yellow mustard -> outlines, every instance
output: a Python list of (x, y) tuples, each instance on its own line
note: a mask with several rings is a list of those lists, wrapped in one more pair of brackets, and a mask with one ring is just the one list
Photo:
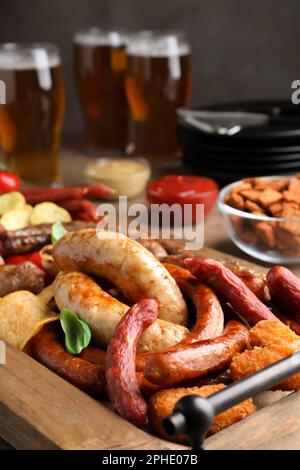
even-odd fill
[(108, 196), (111, 198), (115, 198), (121, 195), (129, 197), (134, 197), (141, 193), (145, 188), (151, 174), (150, 164), (144, 159), (140, 158), (104, 157), (87, 165), (85, 172), (85, 176), (88, 181), (92, 183), (101, 183), (106, 185), (115, 190), (115, 194)]

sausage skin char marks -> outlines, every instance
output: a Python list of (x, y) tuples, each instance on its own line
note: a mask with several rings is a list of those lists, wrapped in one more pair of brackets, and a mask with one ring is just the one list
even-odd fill
[(157, 318), (158, 310), (158, 303), (152, 299), (143, 299), (129, 309), (129, 310), (122, 318), (115, 330), (108, 349), (106, 361), (106, 378), (109, 397), (114, 408), (120, 415), (137, 426), (142, 426), (146, 424), (147, 420), (147, 404), (141, 393), (136, 375), (135, 364), (136, 349), (138, 340), (142, 332)]
[(110, 281), (133, 303), (143, 298), (155, 298), (159, 303), (159, 311), (158, 318), (181, 325), (186, 325), (188, 318), (186, 305), (180, 290), (175, 281), (161, 263), (145, 248), (139, 243), (119, 233), (104, 231), (97, 234), (96, 230), (88, 229), (76, 232), (70, 232), (56, 243), (53, 250), (53, 257), (59, 268), (68, 271), (80, 271), (101, 277)]

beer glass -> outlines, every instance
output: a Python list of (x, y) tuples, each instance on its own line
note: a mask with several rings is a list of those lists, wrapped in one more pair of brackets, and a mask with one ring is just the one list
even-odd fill
[(145, 31), (129, 36), (127, 48), (127, 63), (126, 92), (130, 110), (130, 119), (129, 136), (135, 154), (148, 157), (168, 159), (180, 157), (180, 152), (177, 130), (177, 120), (176, 109), (180, 107), (186, 107), (190, 104), (191, 90), (191, 51), (183, 33), (175, 32), (160, 32)]
[(17, 174), (25, 181), (42, 185), (47, 185), (60, 182), (59, 150), (65, 103), (63, 76), (60, 58), (57, 48), (53, 45), (44, 43), (24, 45), (11, 43), (0, 45), (0, 80), (4, 80), (6, 91), (6, 97), (5, 104), (0, 105), (0, 125), (1, 145), (6, 163), (9, 169)]
[(85, 142), (87, 150), (94, 151), (101, 149), (110, 152), (125, 150), (128, 140), (127, 128), (128, 124), (128, 108), (125, 91), (126, 55), (125, 47), (126, 35), (118, 31), (105, 31), (94, 27), (74, 34), (74, 48), (75, 76), (76, 84), (84, 119), (85, 129)]

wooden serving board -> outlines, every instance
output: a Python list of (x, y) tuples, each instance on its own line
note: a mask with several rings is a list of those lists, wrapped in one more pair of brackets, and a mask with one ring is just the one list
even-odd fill
[[(17, 449), (48, 449), (81, 450), (148, 449), (160, 450), (165, 449), (186, 449), (186, 447), (165, 441), (135, 427), (121, 418), (110, 409), (108, 405), (93, 399), (52, 372), (22, 352), (7, 345), (6, 365), (0, 365), (0, 436)], [(266, 406), (244, 420), (214, 435), (206, 440), (206, 449), (300, 449), (300, 392), (283, 397), (272, 403), (268, 400)], [(200, 255), (212, 256), (222, 260), (228, 259), (233, 260), (238, 258), (204, 247)], [(241, 261), (260, 271), (265, 270), (260, 266)]]

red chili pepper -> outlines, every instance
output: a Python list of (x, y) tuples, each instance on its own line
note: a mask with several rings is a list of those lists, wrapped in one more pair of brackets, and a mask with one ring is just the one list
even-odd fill
[(96, 198), (94, 199), (100, 198), (114, 191), (112, 189), (100, 184), (93, 184), (93, 185), (78, 187), (52, 188), (25, 188), (20, 190), (24, 196), (29, 204), (37, 204), (46, 201), (50, 201), (58, 203), (64, 201), (75, 200), (79, 200), (85, 197), (92, 198), (90, 199)]
[(58, 203), (62, 201), (77, 199), (81, 199), (87, 192), (87, 188), (81, 187), (76, 188), (45, 188), (41, 189), (35, 188), (26, 188), (21, 190), (22, 194), (25, 196), (27, 203), (33, 205), (47, 201)]
[(93, 199), (101, 198), (105, 195), (116, 192), (114, 190), (104, 185), (100, 184), (92, 184), (87, 186), (87, 190), (88, 190), (86, 197)]
[(29, 261), (36, 265), (39, 268), (43, 270), (42, 261), (41, 255), (39, 251), (31, 253), (28, 254), (12, 256), (8, 258), (5, 260), (6, 264), (11, 264), (15, 265), (20, 264), (26, 261)]
[[(81, 219), (79, 220), (94, 221), (98, 221), (97, 212), (97, 205), (90, 201), (85, 199), (75, 199), (67, 201), (62, 201), (58, 204), (67, 210), (71, 215), (74, 220), (79, 212)], [(86, 214), (86, 217), (83, 218), (83, 214)]]
[(8, 192), (13, 191), (17, 191), (20, 187), (20, 180), (17, 175), (5, 171), (0, 169), (0, 193)]

